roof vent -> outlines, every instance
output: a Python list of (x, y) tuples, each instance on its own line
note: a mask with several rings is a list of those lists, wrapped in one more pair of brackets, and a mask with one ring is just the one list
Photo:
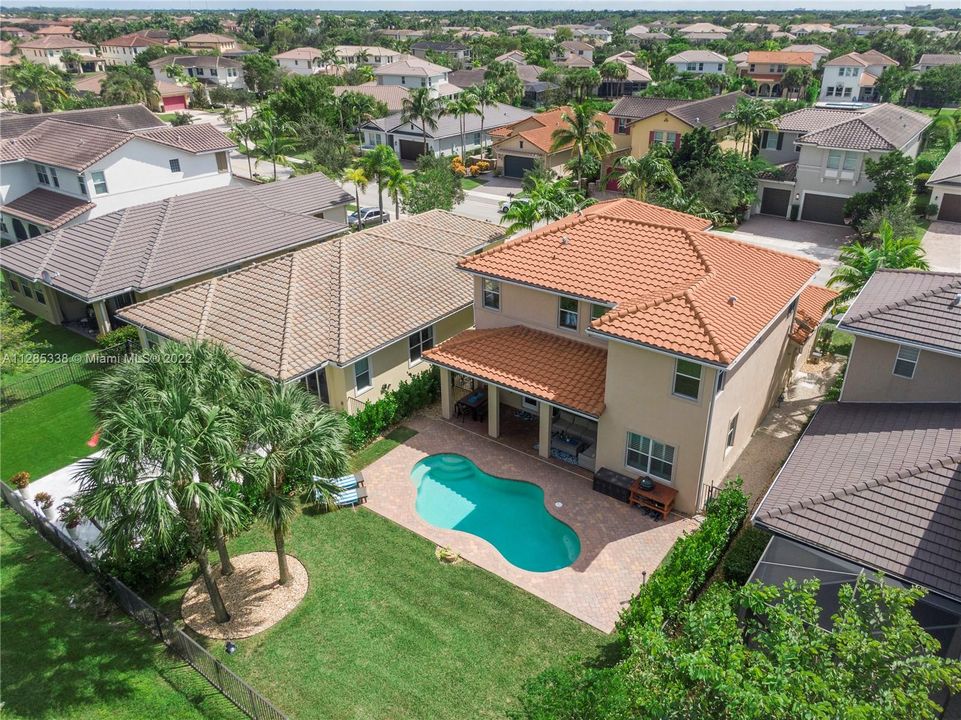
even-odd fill
[(951, 303), (951, 307), (957, 307), (961, 306), (961, 292), (956, 293)]
[(563, 234), (560, 237), (560, 241), (562, 245), (568, 245), (570, 241), (569, 235)]
[(728, 298), (728, 304), (732, 306), (736, 305), (737, 299), (737, 295), (733, 295)]

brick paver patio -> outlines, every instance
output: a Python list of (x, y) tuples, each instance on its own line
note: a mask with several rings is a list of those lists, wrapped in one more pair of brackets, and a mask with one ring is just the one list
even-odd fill
[[(672, 514), (666, 522), (654, 521), (639, 510), (593, 491), (589, 479), (443, 419), (419, 416), (407, 424), (419, 433), (362, 471), (369, 491), (368, 508), (429, 539), (458, 552), (463, 558), (507, 580), (605, 632), (612, 631), (619, 612), (647, 575), (656, 568), (678, 537), (697, 526), (697, 520)], [(427, 455), (454, 451), (468, 457), (489, 474), (535, 482), (543, 488), (547, 510), (572, 527), (581, 539), (581, 554), (571, 567), (545, 573), (528, 572), (508, 563), (490, 543), (472, 534), (430, 526), (417, 515), (414, 507), (416, 491), (409, 474), (414, 465)]]

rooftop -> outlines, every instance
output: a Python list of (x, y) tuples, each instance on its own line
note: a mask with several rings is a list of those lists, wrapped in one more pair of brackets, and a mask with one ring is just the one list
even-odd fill
[(952, 184), (961, 184), (961, 143), (955, 144), (932, 174), (927, 182), (931, 184), (943, 182), (948, 182)]
[(114, 106), (49, 113), (27, 114), (0, 112), (0, 121), (3, 127), (3, 138), (8, 139), (25, 134), (42, 123), (52, 119), (66, 121), (73, 123), (128, 132), (147, 128), (165, 126), (164, 122), (141, 104)]
[(667, 58), (666, 62), (671, 64), (675, 63), (698, 62), (726, 63), (727, 59), (724, 55), (708, 50), (686, 50)]
[(734, 92), (693, 101), (664, 98), (627, 96), (620, 99), (609, 113), (614, 117), (622, 117), (634, 120), (642, 120), (662, 112), (666, 112), (676, 117), (692, 127), (703, 126), (713, 130), (733, 124), (732, 121), (722, 116), (733, 109), (739, 99), (747, 96), (740, 92)]
[(312, 60), (321, 58), (323, 54), (319, 49), (311, 47), (300, 47), (288, 51), (273, 55), (273, 59), (278, 60), (284, 59), (295, 60)]
[(748, 51), (747, 63), (752, 64), (762, 63), (771, 64), (802, 66), (812, 66), (814, 62), (814, 54), (805, 52), (765, 51)]
[[(787, 308), (816, 272), (819, 263), (704, 232), (710, 224), (700, 218), (632, 200), (623, 199), (601, 203), (460, 262), (466, 271), (615, 306), (607, 314), (592, 322), (591, 332), (726, 366), (732, 364), (766, 326)], [(758, 276), (769, 279), (761, 285), (753, 280)]]
[(406, 56), (401, 60), (374, 68), (374, 76), (399, 76), (432, 77), (448, 73), (449, 69), (431, 62), (411, 56)]
[(45, 226), (51, 230), (57, 229), (95, 206), (95, 204), (85, 199), (77, 198), (43, 188), (37, 188), (6, 203), (3, 207), (4, 212), (28, 221), (37, 223)]
[(100, 42), (100, 47), (145, 47), (165, 44), (163, 40), (158, 38), (150, 37), (140, 32), (134, 32)]
[(92, 50), (95, 46), (91, 43), (73, 39), (75, 38), (57, 35), (53, 36), (46, 36), (37, 38), (21, 43), (17, 48), (22, 49), (88, 49)]
[[(868, 150), (877, 150), (888, 151), (900, 149), (916, 137), (932, 122), (930, 117), (896, 105), (884, 103), (839, 119), (837, 123), (831, 124), (803, 135), (798, 142), (839, 149)], [(816, 108), (809, 108), (806, 117), (813, 117), (814, 112), (828, 112), (835, 113), (839, 111)], [(785, 118), (795, 114), (790, 112)]]
[[(484, 107), (483, 116), (479, 114), (471, 114), (464, 117), (464, 132), (477, 132), (481, 131), (481, 119), (483, 118), (485, 132), (518, 122), (531, 116), (531, 111), (502, 103), (496, 103)], [(427, 133), (428, 138), (439, 138), (459, 136), (461, 129), (460, 118), (445, 113), (436, 120), (437, 128), (428, 128)], [(415, 120), (404, 124), (402, 117), (402, 113), (398, 112), (383, 118), (376, 119), (366, 124), (389, 133), (398, 128), (406, 125), (415, 128), (420, 133), (420, 127)]]
[[(552, 136), (555, 130), (568, 125), (563, 116), (574, 112), (568, 105), (552, 110), (531, 115), (517, 122), (502, 127), (491, 135), (497, 138), (506, 138), (515, 135), (523, 138), (544, 152), (549, 152), (553, 143)], [(598, 113), (597, 118), (604, 124), (605, 130), (609, 133), (613, 133), (614, 127), (614, 120), (605, 113)]]
[(182, 39), (181, 43), (235, 43), (237, 39), (225, 35), (213, 33), (198, 33)]

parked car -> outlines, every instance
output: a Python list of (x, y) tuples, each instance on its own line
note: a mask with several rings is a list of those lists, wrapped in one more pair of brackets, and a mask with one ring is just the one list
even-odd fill
[(502, 202), (499, 209), (500, 213), (505, 213), (509, 211), (510, 207), (514, 204), (528, 203), (529, 199), (525, 197), (516, 197), (512, 194), (508, 194), (508, 199)]
[(367, 207), (353, 212), (348, 215), (348, 224), (352, 227), (357, 227), (361, 219), (363, 227), (367, 227), (388, 222), (390, 219), (390, 213), (386, 211), (382, 212), (376, 207)]

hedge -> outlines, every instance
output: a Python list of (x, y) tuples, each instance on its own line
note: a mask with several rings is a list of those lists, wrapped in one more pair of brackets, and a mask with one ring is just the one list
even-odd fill
[(418, 410), (436, 401), (440, 394), (440, 385), (439, 372), (435, 366), (428, 370), (413, 376), (408, 380), (400, 382), (396, 390), (390, 390), (385, 386), (380, 399), (367, 405), (356, 414), (347, 416), (348, 431), (347, 442), (350, 449), (356, 451), (368, 444), (391, 427), (409, 417)]
[(743, 533), (735, 539), (721, 564), (725, 580), (742, 585), (747, 582), (757, 563), (766, 548), (771, 536), (769, 532), (753, 526), (745, 529)]
[(748, 510), (748, 500), (741, 488), (741, 479), (737, 478), (708, 503), (704, 520), (698, 528), (677, 541), (666, 558), (631, 599), (618, 620), (617, 627), (622, 639), (626, 640), (630, 628), (647, 622), (659, 607), (667, 620), (673, 618), (687, 601), (701, 588), (715, 568), (732, 537), (739, 531)]

